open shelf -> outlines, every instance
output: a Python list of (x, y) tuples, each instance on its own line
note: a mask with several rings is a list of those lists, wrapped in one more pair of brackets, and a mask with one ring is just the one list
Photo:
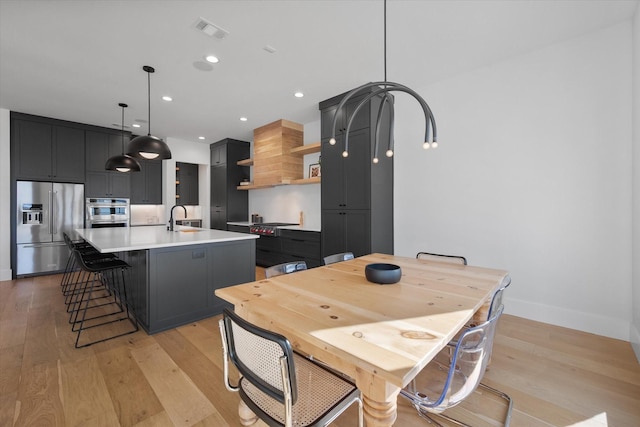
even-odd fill
[(314, 177), (310, 178), (307, 178), (283, 181), (282, 185), (299, 185), (316, 184), (321, 183), (321, 177)]
[(244, 159), (236, 162), (237, 165), (242, 166), (252, 166), (253, 164), (254, 163), (252, 158), (247, 158), (249, 159)]
[(317, 153), (321, 151), (321, 142), (317, 142), (309, 144), (308, 144), (293, 148), (288, 151), (292, 154), (306, 155), (308, 154)]

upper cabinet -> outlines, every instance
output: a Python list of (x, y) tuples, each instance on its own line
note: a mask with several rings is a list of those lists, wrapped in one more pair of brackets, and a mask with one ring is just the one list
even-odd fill
[(11, 113), (11, 154), (13, 173), (15, 179), (27, 180), (83, 183), (85, 172), (84, 162), (85, 152), (85, 131), (74, 127), (55, 124), (56, 121), (49, 119), (38, 120), (22, 119), (19, 113)]
[(189, 163), (176, 162), (176, 204), (187, 205), (199, 205), (199, 192), (198, 169), (198, 165)]
[[(125, 173), (105, 170), (105, 164), (110, 157), (121, 154), (123, 149), (122, 144), (122, 134), (118, 131), (100, 131), (86, 130), (86, 170), (85, 193), (85, 197), (113, 197), (130, 198), (131, 192), (131, 186), (130, 175), (138, 172)], [(125, 133), (125, 141), (129, 141), (129, 134)]]
[(223, 142), (228, 140), (224, 140), (217, 143), (212, 143), (210, 146), (210, 166), (219, 166), (227, 164), (227, 144)]
[(158, 205), (162, 204), (162, 169), (163, 165), (162, 161), (140, 160), (141, 168), (141, 172), (132, 172), (130, 176), (131, 186), (131, 204), (149, 204)]

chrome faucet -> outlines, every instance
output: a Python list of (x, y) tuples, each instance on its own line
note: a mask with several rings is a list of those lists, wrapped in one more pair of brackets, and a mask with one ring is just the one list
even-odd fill
[(179, 206), (183, 208), (185, 213), (185, 219), (187, 216), (187, 210), (185, 206), (183, 205), (175, 205), (171, 208), (170, 215), (168, 230), (170, 231), (174, 231), (174, 227), (173, 210), (177, 207)]

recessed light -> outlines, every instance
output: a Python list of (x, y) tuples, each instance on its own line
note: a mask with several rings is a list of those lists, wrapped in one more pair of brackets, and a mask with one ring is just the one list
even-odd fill
[(198, 138), (199, 140), (203, 140), (206, 138), (203, 136), (199, 136)]
[(131, 125), (135, 128), (139, 128), (142, 126), (139, 124), (135, 123)]
[(219, 60), (216, 56), (212, 55), (207, 55), (205, 58), (206, 61), (210, 63), (218, 63), (219, 61)]
[(166, 95), (161, 98), (165, 101), (170, 101), (174, 100), (171, 98), (173, 97), (167, 96)]
[(304, 94), (303, 93), (298, 91), (299, 92), (295, 92), (294, 96), (298, 98), (300, 98), (304, 97)]
[(247, 117), (240, 117), (240, 120), (243, 121), (247, 121), (248, 120)]

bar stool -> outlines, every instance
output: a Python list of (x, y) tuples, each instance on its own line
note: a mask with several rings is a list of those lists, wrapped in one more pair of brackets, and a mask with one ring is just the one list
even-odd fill
[[(130, 266), (125, 262), (117, 258), (107, 260), (91, 261), (83, 256), (81, 252), (74, 250), (73, 255), (81, 270), (78, 292), (73, 293), (69, 306), (70, 317), (68, 322), (72, 324), (72, 331), (77, 332), (75, 347), (80, 348), (121, 336), (136, 332), (139, 328), (131, 303), (128, 299), (125, 272)], [(109, 331), (104, 337), (97, 333), (98, 337), (86, 343), (80, 344), (82, 332), (99, 327)], [(132, 325), (132, 329), (126, 328), (121, 331), (111, 332), (108, 325), (125, 321)]]
[(76, 261), (76, 257), (72, 255), (74, 250), (80, 252), (87, 261), (95, 262), (99, 261), (110, 260), (117, 258), (112, 254), (103, 254), (98, 251), (90, 244), (84, 240), (78, 241), (73, 241), (67, 233), (63, 231), (63, 237), (70, 251), (70, 255), (67, 262), (60, 284), (62, 292), (65, 297), (65, 304), (69, 305), (70, 295), (78, 291), (78, 284), (83, 282), (79, 278), (81, 270)]

